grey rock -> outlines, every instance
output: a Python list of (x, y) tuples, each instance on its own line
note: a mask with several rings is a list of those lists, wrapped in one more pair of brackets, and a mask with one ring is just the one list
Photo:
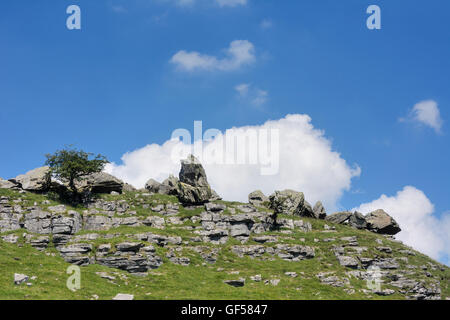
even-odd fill
[(299, 275), (295, 272), (285, 272), (285, 275), (293, 278), (295, 278)]
[(47, 248), (49, 244), (50, 241), (48, 236), (40, 236), (42, 237), (32, 238), (30, 241), (30, 245), (35, 248), (39, 250), (43, 250)]
[(230, 235), (233, 237), (242, 236), (246, 236), (247, 238), (250, 234), (250, 231), (247, 225), (245, 224), (234, 224), (233, 226), (232, 224), (230, 231)]
[(190, 264), (190, 259), (186, 257), (172, 257), (168, 259), (173, 263), (178, 265), (187, 266)]
[(212, 195), (210, 187), (195, 187), (185, 183), (180, 182), (178, 185), (178, 195), (177, 193), (178, 198), (181, 203), (191, 205), (195, 205), (202, 204), (209, 201)]
[(388, 254), (392, 253), (392, 249), (389, 247), (380, 247), (382, 246), (375, 248), (380, 251), (386, 253), (390, 253)]
[(134, 295), (128, 294), (124, 294), (120, 293), (116, 295), (112, 300), (134, 300)]
[(21, 274), (15, 273), (14, 276), (14, 283), (15, 285), (19, 285), (28, 281), (29, 277), (27, 275), (23, 274)]
[(261, 282), (262, 281), (262, 277), (259, 273), (258, 275), (251, 276), (250, 279), (253, 281), (257, 282)]
[(224, 280), (224, 283), (234, 287), (243, 287), (245, 284), (245, 279), (243, 278), (241, 278), (237, 280)]
[(16, 178), (9, 180), (12, 182), (19, 185), (23, 190), (40, 192), (45, 191), (49, 189), (51, 179), (50, 174), (50, 168), (46, 166), (44, 167), (37, 168), (27, 172), (26, 174), (17, 176)]
[(358, 212), (354, 212), (350, 217), (348, 221), (349, 225), (358, 229), (364, 229), (367, 227), (367, 223), (365, 218), (362, 214)]
[(87, 230), (109, 230), (112, 226), (112, 219), (106, 216), (98, 215), (86, 215), (83, 217), (84, 223), (84, 229)]
[(159, 194), (172, 195), (177, 195), (178, 193), (178, 189), (179, 179), (172, 175), (171, 174), (168, 178), (163, 181), (159, 187), (158, 192)]
[(262, 243), (274, 243), (278, 241), (278, 238), (274, 236), (255, 236), (252, 238), (255, 242)]
[(316, 219), (325, 219), (326, 215), (327, 215), (324, 207), (323, 206), (322, 202), (319, 201), (314, 205), (313, 212)]
[(374, 232), (381, 234), (393, 235), (401, 231), (401, 230), (397, 222), (383, 210), (380, 209), (372, 212), (365, 216), (365, 220), (367, 221), (367, 229)]
[(227, 207), (223, 204), (219, 204), (210, 202), (205, 204), (205, 210), (209, 212), (223, 212)]
[(355, 269), (359, 267), (359, 264), (357, 259), (353, 257), (348, 256), (344, 256), (338, 255), (340, 256), (337, 256), (339, 263), (342, 266), (351, 268)]
[(330, 215), (329, 215), (324, 219), (327, 221), (338, 224), (343, 224), (343, 223), (348, 221), (348, 220), (352, 215), (352, 213), (350, 212), (337, 212), (339, 213), (334, 213)]
[(391, 295), (395, 293), (395, 291), (391, 289), (385, 289), (383, 290), (375, 291), (374, 293), (381, 296), (387, 296)]
[(269, 202), (269, 198), (266, 196), (265, 196), (263, 192), (259, 190), (255, 190), (257, 191), (252, 192), (248, 195), (248, 199), (249, 203), (255, 206), (263, 206), (264, 203), (268, 203)]
[(3, 236), (1, 237), (3, 241), (8, 242), (6, 243), (16, 244), (18, 242), (19, 236), (18, 236), (14, 234), (8, 234), (10, 235)]
[(143, 246), (143, 245), (144, 244), (140, 243), (124, 242), (116, 245), (116, 249), (119, 251), (126, 252), (131, 252), (129, 251), (135, 252), (139, 251)]
[(144, 188), (150, 192), (155, 193), (159, 193), (160, 189), (162, 184), (159, 182), (153, 179), (149, 179), (146, 183)]
[(16, 189), (14, 190), (20, 189), (19, 185), (10, 181), (0, 178), (0, 189)]
[(291, 190), (285, 190), (281, 191), (275, 191), (275, 193), (269, 196), (270, 208), (274, 210), (275, 213), (279, 213), (291, 215), (302, 215), (304, 209), (305, 201), (304, 196), (302, 192), (298, 192)]
[(180, 182), (194, 187), (210, 188), (207, 178), (206, 173), (203, 167), (196, 157), (189, 155), (187, 159), (181, 161), (181, 169), (179, 174), (179, 178)]
[[(108, 194), (114, 191), (119, 193), (123, 193), (124, 182), (117, 178), (107, 173), (103, 172), (98, 172), (83, 177), (76, 181), (75, 185), (78, 190), (82, 192), (88, 191), (94, 193), (104, 193)], [(67, 183), (64, 184), (67, 185)]]

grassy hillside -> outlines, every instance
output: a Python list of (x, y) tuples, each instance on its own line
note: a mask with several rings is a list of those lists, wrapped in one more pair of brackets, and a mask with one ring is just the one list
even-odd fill
[[(450, 297), (450, 270), (428, 257), (384, 236), (342, 225), (332, 225), (322, 220), (304, 218), (300, 220), (311, 223), (313, 231), (303, 232), (297, 229), (268, 232), (263, 234), (277, 237), (277, 243), (264, 243), (266, 247), (284, 244), (298, 244), (314, 247), (315, 258), (298, 261), (286, 261), (275, 255), (263, 254), (260, 258), (240, 257), (231, 251), (232, 246), (262, 245), (253, 240), (253, 233), (245, 245), (231, 237), (226, 244), (219, 245), (193, 241), (197, 234), (193, 233), (201, 224), (190, 218), (201, 215), (203, 208), (189, 210), (180, 206), (177, 217), (185, 219), (182, 224), (166, 224), (164, 229), (142, 226), (133, 227), (123, 226), (102, 231), (80, 231), (75, 236), (98, 234), (96, 240), (84, 240), (80, 242), (93, 244), (94, 249), (91, 254), (95, 255), (99, 245), (108, 243), (114, 248), (115, 244), (126, 241), (140, 242), (144, 245), (152, 245), (144, 241), (137, 241), (133, 235), (149, 232), (156, 234), (181, 237), (183, 242), (179, 245), (155, 246), (156, 254), (164, 260), (160, 267), (138, 275), (96, 264), (81, 267), (81, 289), (74, 292), (67, 289), (66, 282), (69, 275), (65, 273), (70, 264), (64, 261), (51, 240), (47, 249), (40, 251), (31, 246), (25, 228), (0, 234), (0, 299), (110, 299), (119, 293), (133, 294), (136, 299), (405, 299), (409, 294), (390, 284), (397, 274), (422, 283), (425, 287), (439, 282), (442, 299)], [(357, 236), (358, 248), (366, 248), (359, 256), (368, 257), (393, 258), (400, 266), (383, 277), (382, 289), (392, 289), (395, 293), (385, 296), (367, 290), (367, 282), (351, 275), (352, 269), (340, 265), (333, 250), (337, 246), (347, 246), (348, 240), (344, 238)], [(121, 195), (106, 195), (101, 198), (106, 201), (126, 200), (134, 217), (164, 216), (152, 211), (151, 206), (163, 203), (178, 203), (175, 197), (158, 195), (142, 196), (138, 191)], [(0, 189), (0, 196), (7, 197), (11, 205), (31, 206), (38, 205), (44, 209), (59, 203), (49, 195), (40, 195)], [(317, 274), (330, 272), (325, 276), (335, 276), (344, 282), (343, 286), (337, 287), (321, 282)], [(208, 263), (196, 250), (196, 246), (216, 253), (216, 263)], [(179, 265), (171, 262), (168, 256), (169, 252), (191, 259), (188, 266)], [(14, 285), (14, 273), (26, 274), (30, 277), (29, 284)], [(221, 202), (228, 207), (224, 214), (238, 214), (237, 203)], [(245, 277), (245, 285), (241, 287), (229, 286), (223, 280), (234, 280)], [(16, 244), (8, 243), (1, 239), (10, 234), (19, 236)], [(85, 214), (85, 208), (66, 206), (70, 209)], [(379, 246), (392, 248), (392, 253), (380, 251)], [(261, 275), (262, 281), (252, 281), (251, 276)], [(298, 276), (292, 277), (286, 272), (295, 272)], [(128, 211), (119, 217), (128, 217)], [(291, 216), (284, 216), (290, 219), (300, 219)], [(329, 231), (325, 225), (335, 229)]]

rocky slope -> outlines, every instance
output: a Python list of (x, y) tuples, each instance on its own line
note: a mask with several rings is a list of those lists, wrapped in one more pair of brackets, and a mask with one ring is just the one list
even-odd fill
[[(79, 187), (91, 194), (90, 201), (76, 206), (60, 203), (56, 192), (65, 186), (48, 180), (45, 166), (8, 181), (0, 179), (0, 269), (5, 270), (0, 277), (0, 298), (109, 299), (119, 293), (131, 294), (140, 299), (224, 299), (446, 299), (450, 297), (448, 268), (395, 240), (394, 235), (401, 230), (396, 221), (381, 209), (365, 216), (356, 212), (343, 212), (327, 215), (320, 201), (311, 207), (302, 193), (291, 190), (278, 191), (267, 197), (259, 191), (249, 194), (249, 203), (225, 202), (210, 188), (203, 168), (193, 156), (183, 161), (179, 179), (172, 176), (162, 183), (150, 179), (145, 190), (136, 190), (112, 176), (102, 173), (87, 178)], [(82, 265), (83, 287), (75, 293), (66, 289), (66, 269), (69, 264)]]

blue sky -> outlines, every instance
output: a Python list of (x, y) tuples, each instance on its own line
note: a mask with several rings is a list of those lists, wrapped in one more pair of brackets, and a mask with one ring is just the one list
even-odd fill
[[(268, 120), (282, 119), (288, 114), (308, 114), (315, 129), (323, 130), (332, 147), (349, 165), (361, 167), (361, 175), (351, 179), (351, 187), (339, 196), (338, 208), (354, 208), (377, 199), (383, 194), (393, 197), (406, 186), (413, 186), (422, 192), (433, 205), (433, 218), (444, 219), (449, 215), (450, 161), (448, 126), (450, 99), (450, 30), (448, 22), (449, 1), (318, 1), (239, 1), (233, 6), (222, 5), (214, 0), (196, 0), (186, 4), (175, 0), (110, 0), (84, 1), (46, 0), (34, 1), (17, 0), (0, 2), (0, 110), (2, 155), (0, 159), (0, 177), (10, 178), (43, 164), (45, 154), (72, 143), (85, 150), (106, 155), (110, 161), (120, 164), (122, 155), (152, 143), (163, 144), (176, 128), (193, 129), (193, 120), (202, 120), (204, 127), (224, 130), (234, 126), (261, 125)], [(245, 40), (253, 46), (252, 60), (225, 70), (183, 70), (170, 60), (181, 50), (226, 60), (226, 50), (234, 40)], [(439, 130), (413, 117), (412, 108), (421, 101), (432, 101), (439, 111), (442, 124)], [(81, 7), (82, 30), (66, 29), (66, 9), (71, 3)], [(381, 7), (382, 30), (368, 30), (366, 9), (372, 3)], [(250, 92), (243, 98), (235, 88), (241, 84), (247, 84)]]

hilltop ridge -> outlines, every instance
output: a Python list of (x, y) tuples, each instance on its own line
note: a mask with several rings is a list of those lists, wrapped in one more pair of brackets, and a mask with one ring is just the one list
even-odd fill
[[(143, 190), (138, 190), (106, 173), (92, 174), (76, 187), (88, 195), (84, 203), (67, 203), (60, 195), (64, 193), (64, 184), (49, 180), (45, 167), (36, 169), (10, 180), (0, 180), (0, 264), (2, 268), (0, 298), (39, 299), (110, 299), (119, 293), (131, 294), (138, 299), (444, 299), (450, 298), (448, 268), (398, 241), (394, 236), (402, 227), (381, 208), (365, 216), (357, 212), (340, 212), (328, 215), (320, 201), (311, 207), (303, 193), (292, 190), (281, 190), (267, 196), (260, 191), (251, 192), (248, 203), (223, 201), (210, 186), (202, 166), (193, 156), (183, 161), (179, 177), (171, 176), (161, 183), (150, 179)], [(83, 276), (82, 289), (75, 291), (66, 289), (66, 268), (71, 264), (81, 266)], [(28, 276), (21, 284), (14, 284), (14, 274)]]

